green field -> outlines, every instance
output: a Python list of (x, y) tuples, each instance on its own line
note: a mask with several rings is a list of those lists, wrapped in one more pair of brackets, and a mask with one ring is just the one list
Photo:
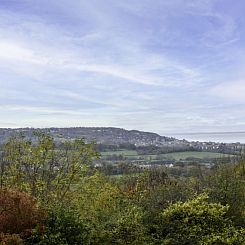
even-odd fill
[(124, 150), (126, 151), (122, 150), (124, 151), (114, 151), (100, 152), (103, 158), (103, 156), (106, 156), (118, 155), (129, 156), (138, 156), (137, 151), (131, 150)]
[(137, 152), (132, 150), (133, 151), (115, 151), (101, 152), (101, 156), (103, 157), (115, 155), (124, 155), (122, 156), (128, 157), (143, 158), (147, 160), (153, 160), (157, 158), (173, 159), (177, 160), (177, 161), (181, 159), (183, 160), (187, 158), (197, 158), (201, 159), (206, 158), (222, 158), (231, 156), (231, 155), (219, 153), (207, 152), (198, 152), (194, 151), (180, 152), (169, 153), (158, 155), (138, 155)]
[(222, 158), (231, 156), (227, 154), (226, 154), (210, 152), (200, 152), (191, 151), (187, 152), (179, 152), (163, 154), (161, 155), (164, 156), (168, 158), (174, 158), (176, 160), (184, 159), (189, 158), (197, 158), (201, 159), (206, 158)]

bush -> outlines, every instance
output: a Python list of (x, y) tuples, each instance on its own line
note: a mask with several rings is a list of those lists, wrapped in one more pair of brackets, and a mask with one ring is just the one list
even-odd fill
[(24, 193), (4, 189), (0, 189), (0, 234), (1, 232), (0, 241), (3, 244), (19, 244), (17, 243), (11, 243), (8, 241), (12, 240), (17, 242), (21, 238), (25, 238), (31, 235), (33, 229), (41, 225), (45, 217), (44, 212), (40, 210), (36, 203), (34, 199), (28, 195)]
[(0, 233), (0, 245), (19, 245), (23, 244), (23, 241), (18, 234), (11, 234), (13, 235), (8, 234)]
[(85, 223), (80, 217), (76, 209), (68, 205), (64, 206), (65, 205), (56, 205), (49, 209), (48, 217), (45, 223), (45, 228), (44, 232), (40, 232), (38, 229), (30, 238), (26, 240), (26, 244), (36, 244), (63, 245), (90, 244), (90, 236), (89, 227)]
[(227, 244), (244, 244), (245, 241), (243, 237), (244, 231), (236, 228), (230, 219), (226, 218), (226, 214), (229, 208), (220, 204), (214, 203), (208, 203), (208, 197), (206, 194), (202, 194), (191, 200), (184, 202), (178, 202), (170, 206), (161, 214), (162, 218), (161, 235), (163, 244)]

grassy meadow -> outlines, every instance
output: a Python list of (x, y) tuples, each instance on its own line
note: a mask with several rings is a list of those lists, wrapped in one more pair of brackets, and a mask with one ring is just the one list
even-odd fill
[(182, 160), (184, 160), (188, 158), (197, 158), (201, 159), (206, 158), (210, 159), (219, 158), (223, 158), (231, 156), (232, 155), (219, 153), (209, 152), (198, 152), (194, 151), (178, 152), (170, 153), (155, 155), (139, 155), (136, 151), (130, 150), (132, 151), (126, 150), (122, 150), (120, 151), (113, 151), (101, 152), (102, 159), (103, 158), (115, 155), (119, 156), (121, 155), (127, 158), (132, 158), (132, 157), (136, 159), (144, 158), (145, 160), (164, 159), (173, 159), (177, 161)]

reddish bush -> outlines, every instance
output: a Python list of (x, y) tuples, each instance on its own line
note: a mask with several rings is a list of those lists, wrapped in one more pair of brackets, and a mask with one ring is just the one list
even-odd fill
[(21, 245), (23, 244), (23, 240), (21, 239), (19, 235), (15, 234), (9, 235), (11, 234), (6, 234), (0, 233), (0, 245)]
[(20, 238), (25, 238), (31, 235), (32, 229), (38, 226), (42, 226), (41, 224), (45, 217), (44, 213), (37, 205), (34, 199), (25, 193), (3, 189), (0, 189), (0, 233), (3, 233), (0, 237), (0, 242), (3, 242), (4, 233), (7, 240), (8, 235), (17, 234)]

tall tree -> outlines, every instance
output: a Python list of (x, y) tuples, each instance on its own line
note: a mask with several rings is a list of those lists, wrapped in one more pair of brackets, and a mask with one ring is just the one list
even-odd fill
[(21, 135), (10, 138), (8, 142), (3, 147), (3, 159), (1, 163), (1, 188), (6, 187), (25, 191), (38, 198), (47, 200), (49, 196), (54, 196), (59, 199), (63, 199), (70, 189), (75, 188), (75, 183), (86, 173), (94, 158), (98, 157), (98, 154), (95, 150), (94, 143), (87, 143), (82, 139), (77, 139), (73, 141), (64, 142), (63, 147), (57, 147), (52, 137), (41, 133), (35, 133), (35, 140), (30, 140)]

